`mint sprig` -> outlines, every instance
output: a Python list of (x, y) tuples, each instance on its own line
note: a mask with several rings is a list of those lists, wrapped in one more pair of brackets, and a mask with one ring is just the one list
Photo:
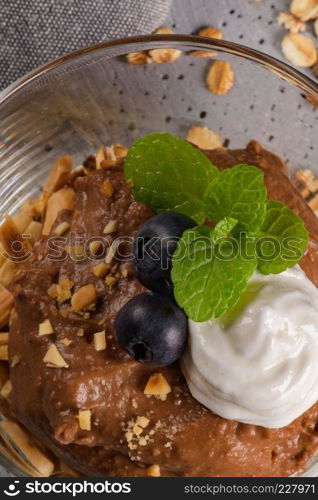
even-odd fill
[(219, 170), (211, 163), (204, 153), (190, 145), (187, 141), (174, 137), (167, 133), (154, 133), (135, 141), (129, 150), (125, 163), (125, 174), (126, 180), (131, 179), (133, 183), (133, 194), (136, 200), (144, 202), (158, 213), (165, 211), (175, 211), (191, 217), (199, 224), (203, 223), (206, 218), (203, 199), (207, 185), (219, 174)]
[(278, 201), (268, 200), (266, 214), (257, 243), (258, 269), (262, 274), (278, 274), (298, 263), (308, 244), (308, 233), (303, 222), (295, 213), (282, 203)]
[(220, 172), (203, 153), (185, 141), (165, 133), (156, 133), (137, 140), (129, 150), (125, 164), (125, 177), (133, 182), (133, 193), (136, 199), (149, 205), (155, 212), (174, 211), (187, 215), (201, 225), (207, 218), (216, 224), (214, 228), (200, 225), (185, 232), (179, 241), (173, 257), (171, 276), (176, 300), (190, 318), (196, 321), (204, 321), (221, 315), (237, 303), (255, 269), (264, 274), (279, 273), (297, 264), (308, 244), (308, 234), (303, 222), (293, 211), (280, 202), (266, 200), (267, 193), (262, 169), (251, 165), (241, 164)]

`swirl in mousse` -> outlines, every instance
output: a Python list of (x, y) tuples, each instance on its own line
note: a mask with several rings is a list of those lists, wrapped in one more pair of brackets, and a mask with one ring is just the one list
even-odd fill
[(181, 363), (182, 369), (193, 397), (215, 413), (227, 419), (270, 428), (278, 428), (288, 425), (312, 406), (318, 399), (318, 290), (300, 268), (296, 266), (278, 275), (264, 275), (255, 273), (249, 283), (246, 291), (241, 297), (236, 307), (219, 318), (200, 323), (189, 320), (189, 344)]

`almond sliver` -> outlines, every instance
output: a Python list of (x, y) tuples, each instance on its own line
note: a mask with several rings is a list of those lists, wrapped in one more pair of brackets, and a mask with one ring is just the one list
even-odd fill
[(44, 236), (49, 234), (59, 212), (64, 209), (71, 210), (73, 209), (75, 192), (72, 188), (62, 188), (51, 195), (48, 201), (47, 205), (47, 209), (44, 222), (43, 229)]
[(79, 421), (79, 425), (82, 430), (90, 431), (91, 429), (91, 411), (89, 410), (79, 410), (78, 417)]
[(46, 477), (50, 476), (54, 469), (54, 465), (52, 461), (47, 458), (39, 448), (32, 443), (31, 436), (24, 431), (17, 423), (8, 420), (0, 422), (0, 432), (2, 437), (5, 442), (17, 457), (21, 457), (27, 464), (35, 469), (41, 476)]
[(318, 4), (317, 0), (293, 0), (290, 7), (291, 12), (297, 17), (303, 21), (307, 21), (311, 19), (315, 19), (318, 15)]

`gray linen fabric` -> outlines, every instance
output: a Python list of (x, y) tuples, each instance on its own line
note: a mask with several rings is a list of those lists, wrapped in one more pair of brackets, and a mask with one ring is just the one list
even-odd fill
[(171, 0), (4, 0), (0, 0), (0, 88), (3, 88), (32, 69), (66, 53), (103, 40), (133, 35), (150, 33), (163, 23), (169, 11)]

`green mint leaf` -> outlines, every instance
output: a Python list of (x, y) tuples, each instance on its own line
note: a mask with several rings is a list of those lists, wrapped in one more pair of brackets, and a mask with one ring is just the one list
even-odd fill
[(218, 238), (220, 238), (225, 237), (231, 234), (231, 233), (236, 226), (238, 222), (236, 219), (230, 217), (226, 217), (217, 223), (213, 230), (212, 236), (215, 242)]
[(264, 174), (260, 169), (254, 166), (241, 164), (225, 170), (212, 180), (207, 189), (205, 195), (205, 207), (207, 218), (215, 222), (219, 221), (225, 217), (231, 217), (235, 219), (239, 222), (238, 227), (239, 231), (258, 231), (262, 224), (265, 216), (267, 191), (264, 182)]
[(219, 171), (203, 153), (184, 140), (174, 137), (167, 133), (153, 133), (134, 142), (129, 150), (125, 163), (125, 177), (133, 182), (133, 194), (136, 200), (143, 202), (152, 208), (157, 213), (164, 211), (175, 211), (190, 217), (200, 224), (205, 220), (204, 204), (203, 199), (206, 187), (213, 179), (219, 175)]
[[(185, 311), (190, 319), (200, 322), (206, 321), (213, 317), (219, 317), (228, 309), (234, 306), (245, 289), (250, 278), (257, 265), (257, 260), (254, 255), (246, 259), (246, 253), (243, 248), (245, 242), (241, 239), (229, 238), (225, 237), (216, 239), (213, 229), (206, 226), (198, 226), (198, 227), (185, 231), (178, 243), (177, 248), (173, 256), (173, 265), (171, 274), (176, 301)], [(220, 225), (216, 232), (220, 234), (228, 231), (220, 231)], [(229, 223), (223, 223), (225, 227)]]
[(256, 244), (256, 251), (259, 259), (258, 270), (263, 274), (277, 274), (297, 264), (301, 258), (308, 244), (308, 233), (302, 220), (291, 210), (281, 202), (268, 200), (266, 213), (259, 237)]

